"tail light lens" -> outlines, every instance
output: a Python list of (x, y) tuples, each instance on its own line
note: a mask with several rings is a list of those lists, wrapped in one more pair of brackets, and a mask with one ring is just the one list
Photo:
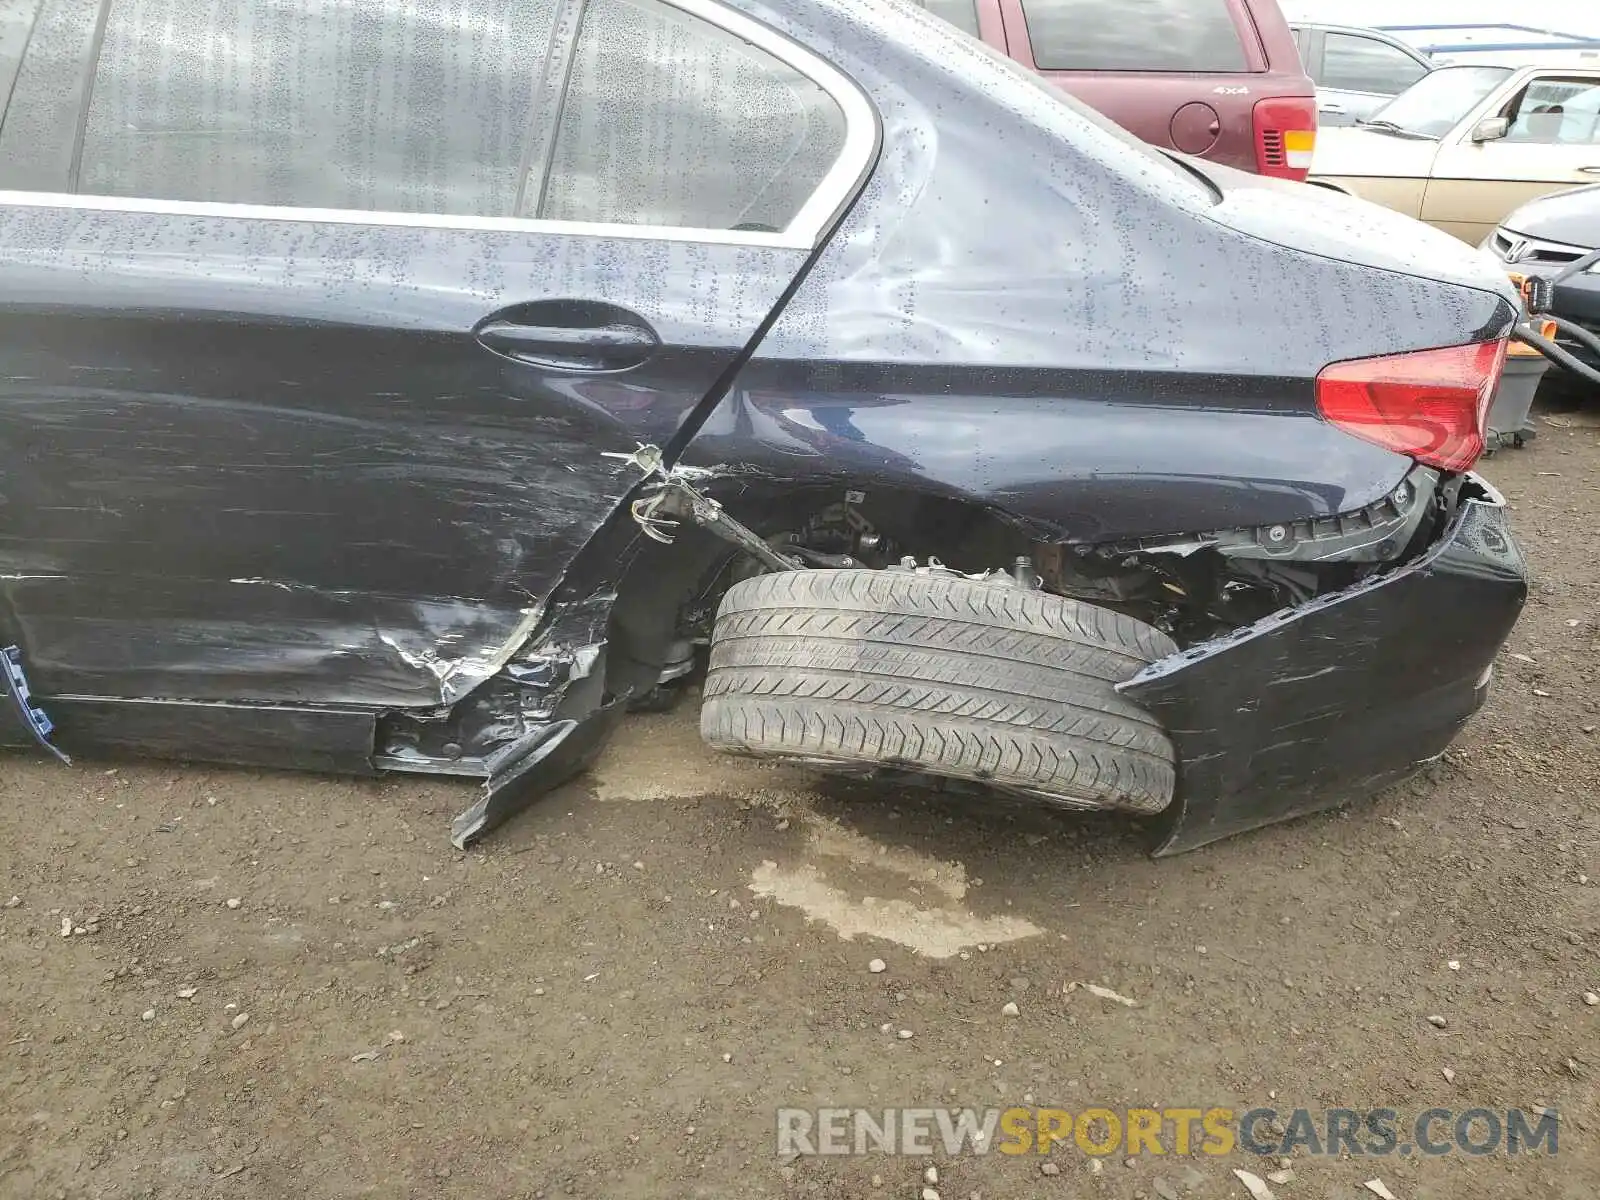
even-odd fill
[(1321, 414), (1331, 423), (1356, 436), (1445, 471), (1456, 472), (1468, 469), (1484, 451), (1487, 415), (1502, 373), (1508, 341), (1500, 340), (1406, 354), (1334, 363), (1323, 370), (1316, 379), (1317, 401)]
[(1299, 181), (1305, 180), (1311, 167), (1317, 132), (1317, 112), (1315, 99), (1310, 96), (1261, 99), (1253, 107), (1254, 127), (1258, 170), (1260, 174)]

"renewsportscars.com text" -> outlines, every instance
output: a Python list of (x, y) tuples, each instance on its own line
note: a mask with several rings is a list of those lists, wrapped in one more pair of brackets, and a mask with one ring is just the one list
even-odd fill
[(1118, 1155), (1288, 1155), (1297, 1150), (1313, 1156), (1557, 1154), (1560, 1116), (1552, 1109), (1430, 1109), (1409, 1116), (1392, 1109), (1248, 1109), (1183, 1107), (1069, 1110), (1045, 1107), (964, 1109), (908, 1108), (779, 1108), (776, 1123), (777, 1154), (786, 1155), (947, 1154), (1049, 1155), (1058, 1148), (1096, 1157)]

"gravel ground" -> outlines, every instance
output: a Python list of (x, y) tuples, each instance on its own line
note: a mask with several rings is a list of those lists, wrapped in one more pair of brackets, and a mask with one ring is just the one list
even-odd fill
[[(1492, 701), (1443, 763), (1379, 800), (1155, 863), (1131, 823), (824, 783), (802, 773), (714, 758), (698, 743), (693, 709), (631, 721), (599, 767), (466, 855), (451, 851), (444, 832), (471, 789), (437, 781), (366, 782), (155, 764), (0, 762), (0, 911), (0, 1197), (920, 1196), (931, 1164), (949, 1197), (1247, 1197), (1234, 1167), (1265, 1175), (1281, 1164), (1249, 1156), (1109, 1158), (1098, 1172), (1070, 1146), (1047, 1160), (999, 1156), (779, 1158), (773, 1116), (778, 1106), (999, 1105), (1449, 1109), (1557, 1106), (1559, 1156), (1297, 1158), (1278, 1200), (1369, 1198), (1376, 1177), (1399, 1199), (1600, 1195), (1600, 1010), (1583, 999), (1600, 988), (1600, 631), (1594, 531), (1600, 516), (1600, 422), (1592, 411), (1549, 416), (1534, 446), (1489, 459), (1486, 473), (1507, 492), (1537, 581), (1528, 610), (1501, 660)], [(1129, 1007), (1072, 985), (1091, 982), (1137, 1001)]]

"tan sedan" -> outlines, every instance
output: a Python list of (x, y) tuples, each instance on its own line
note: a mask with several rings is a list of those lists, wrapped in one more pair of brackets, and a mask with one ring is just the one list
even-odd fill
[(1465, 65), (1443, 67), (1429, 74), (1357, 127), (1326, 129), (1318, 137), (1311, 178), (1427, 222), (1476, 245), (1489, 235), (1507, 214), (1530, 199), (1570, 187), (1600, 182), (1600, 69)]

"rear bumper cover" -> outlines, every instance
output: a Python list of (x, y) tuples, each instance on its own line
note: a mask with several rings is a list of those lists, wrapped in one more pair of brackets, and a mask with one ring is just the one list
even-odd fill
[(1504, 501), (1486, 482), (1471, 476), (1461, 503), (1442, 536), (1425, 554), (1396, 570), (1153, 664), (1120, 688), (1164, 723), (1178, 752), (1178, 795), (1161, 820), (1156, 855), (1180, 853), (1247, 830), (1369, 796), (1413, 773), (1444, 750), (1483, 701), (1494, 658), (1519, 616), (1528, 591), (1525, 563), (1508, 527)]

